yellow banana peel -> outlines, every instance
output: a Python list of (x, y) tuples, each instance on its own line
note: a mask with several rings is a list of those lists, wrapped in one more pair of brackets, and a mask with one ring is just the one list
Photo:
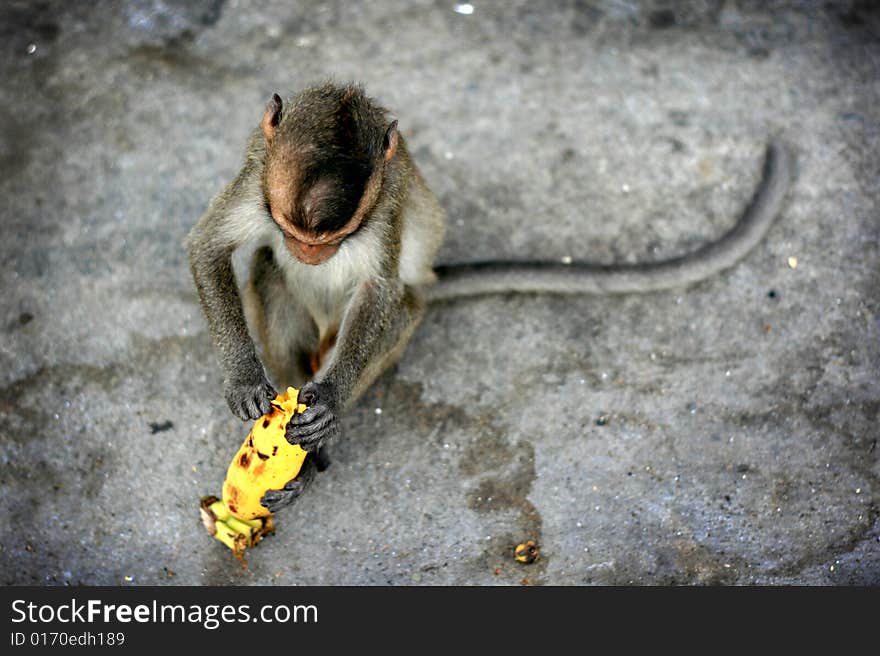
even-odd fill
[(256, 546), (264, 536), (275, 531), (271, 512), (259, 502), (267, 491), (281, 489), (299, 473), (308, 452), (296, 445), (289, 444), (285, 437), (286, 426), (294, 415), (305, 410), (306, 406), (298, 402), (298, 389), (290, 387), (271, 401), (271, 411), (257, 420), (229, 466), (222, 490), (222, 499), (212, 496), (203, 497), (201, 501), (201, 519), (208, 533), (229, 547), (245, 567), (244, 554), (247, 548)]

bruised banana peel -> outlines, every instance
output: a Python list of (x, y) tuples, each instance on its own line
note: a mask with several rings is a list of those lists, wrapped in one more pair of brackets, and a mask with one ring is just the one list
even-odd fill
[(285, 437), (286, 426), (293, 415), (304, 412), (306, 405), (298, 403), (298, 389), (289, 387), (272, 401), (270, 411), (256, 421), (244, 442), (229, 466), (222, 490), (222, 499), (212, 496), (202, 497), (200, 510), (202, 521), (208, 533), (231, 549), (236, 558), (246, 567), (244, 556), (246, 549), (257, 545), (265, 535), (274, 532), (272, 513), (259, 502), (267, 491), (281, 489), (299, 473), (307, 454), (300, 446), (289, 444)]
[(271, 401), (270, 412), (258, 419), (229, 466), (223, 488), (223, 500), (232, 515), (244, 521), (271, 516), (270, 511), (259, 503), (266, 491), (281, 489), (299, 473), (307, 453), (300, 446), (289, 444), (285, 437), (286, 426), (293, 415), (304, 411), (307, 406), (297, 403), (298, 390), (291, 387)]

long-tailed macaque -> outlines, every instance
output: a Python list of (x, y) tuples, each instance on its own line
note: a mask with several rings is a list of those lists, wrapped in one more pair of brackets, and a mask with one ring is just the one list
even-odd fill
[[(426, 301), (511, 291), (563, 294), (606, 294), (644, 292), (689, 285), (733, 265), (761, 240), (781, 208), (791, 178), (792, 156), (782, 143), (770, 142), (759, 189), (737, 224), (726, 235), (690, 254), (656, 263), (602, 266), (584, 264), (491, 262), (435, 267), (434, 259), (444, 237), (445, 215), (410, 156), (396, 121), (359, 86), (328, 83), (306, 89), (285, 102), (274, 94), (247, 145), (244, 165), (233, 181), (213, 201), (187, 238), (192, 273), (224, 374), (225, 397), (233, 413), (242, 419), (256, 419), (267, 411), (276, 386), (296, 385), (309, 409), (289, 422), (287, 440), (315, 454), (314, 467), (323, 465), (322, 446), (339, 432), (339, 417), (382, 371), (399, 357), (420, 320)], [(257, 245), (242, 303), (232, 265), (232, 252), (248, 243)], [(305, 478), (267, 496), (263, 502), (273, 511), (290, 502), (302, 489)], [(248, 330), (246, 313), (262, 346), (260, 357)]]

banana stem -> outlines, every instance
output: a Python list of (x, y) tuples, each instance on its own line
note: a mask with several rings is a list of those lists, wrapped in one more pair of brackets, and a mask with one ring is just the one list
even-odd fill
[(228, 508), (224, 502), (216, 497), (212, 496), (207, 496), (202, 499), (201, 507), (210, 511), (218, 521), (226, 521), (231, 514)]
[(246, 549), (255, 546), (268, 534), (275, 532), (271, 516), (252, 520), (242, 520), (232, 515), (225, 503), (213, 496), (207, 496), (202, 499), (200, 509), (201, 518), (204, 526), (209, 534), (232, 550), (234, 555), (241, 563), (244, 569), (247, 565), (244, 556)]

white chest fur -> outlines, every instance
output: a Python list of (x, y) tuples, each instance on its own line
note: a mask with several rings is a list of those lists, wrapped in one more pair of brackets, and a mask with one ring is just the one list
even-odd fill
[(367, 227), (345, 240), (336, 253), (322, 264), (315, 266), (303, 264), (290, 255), (280, 234), (275, 235), (270, 244), (275, 254), (275, 258), (283, 270), (290, 292), (311, 316), (317, 325), (322, 337), (338, 329), (345, 308), (353, 293), (362, 282), (379, 274), (379, 263), (377, 254), (381, 252), (378, 235)]

